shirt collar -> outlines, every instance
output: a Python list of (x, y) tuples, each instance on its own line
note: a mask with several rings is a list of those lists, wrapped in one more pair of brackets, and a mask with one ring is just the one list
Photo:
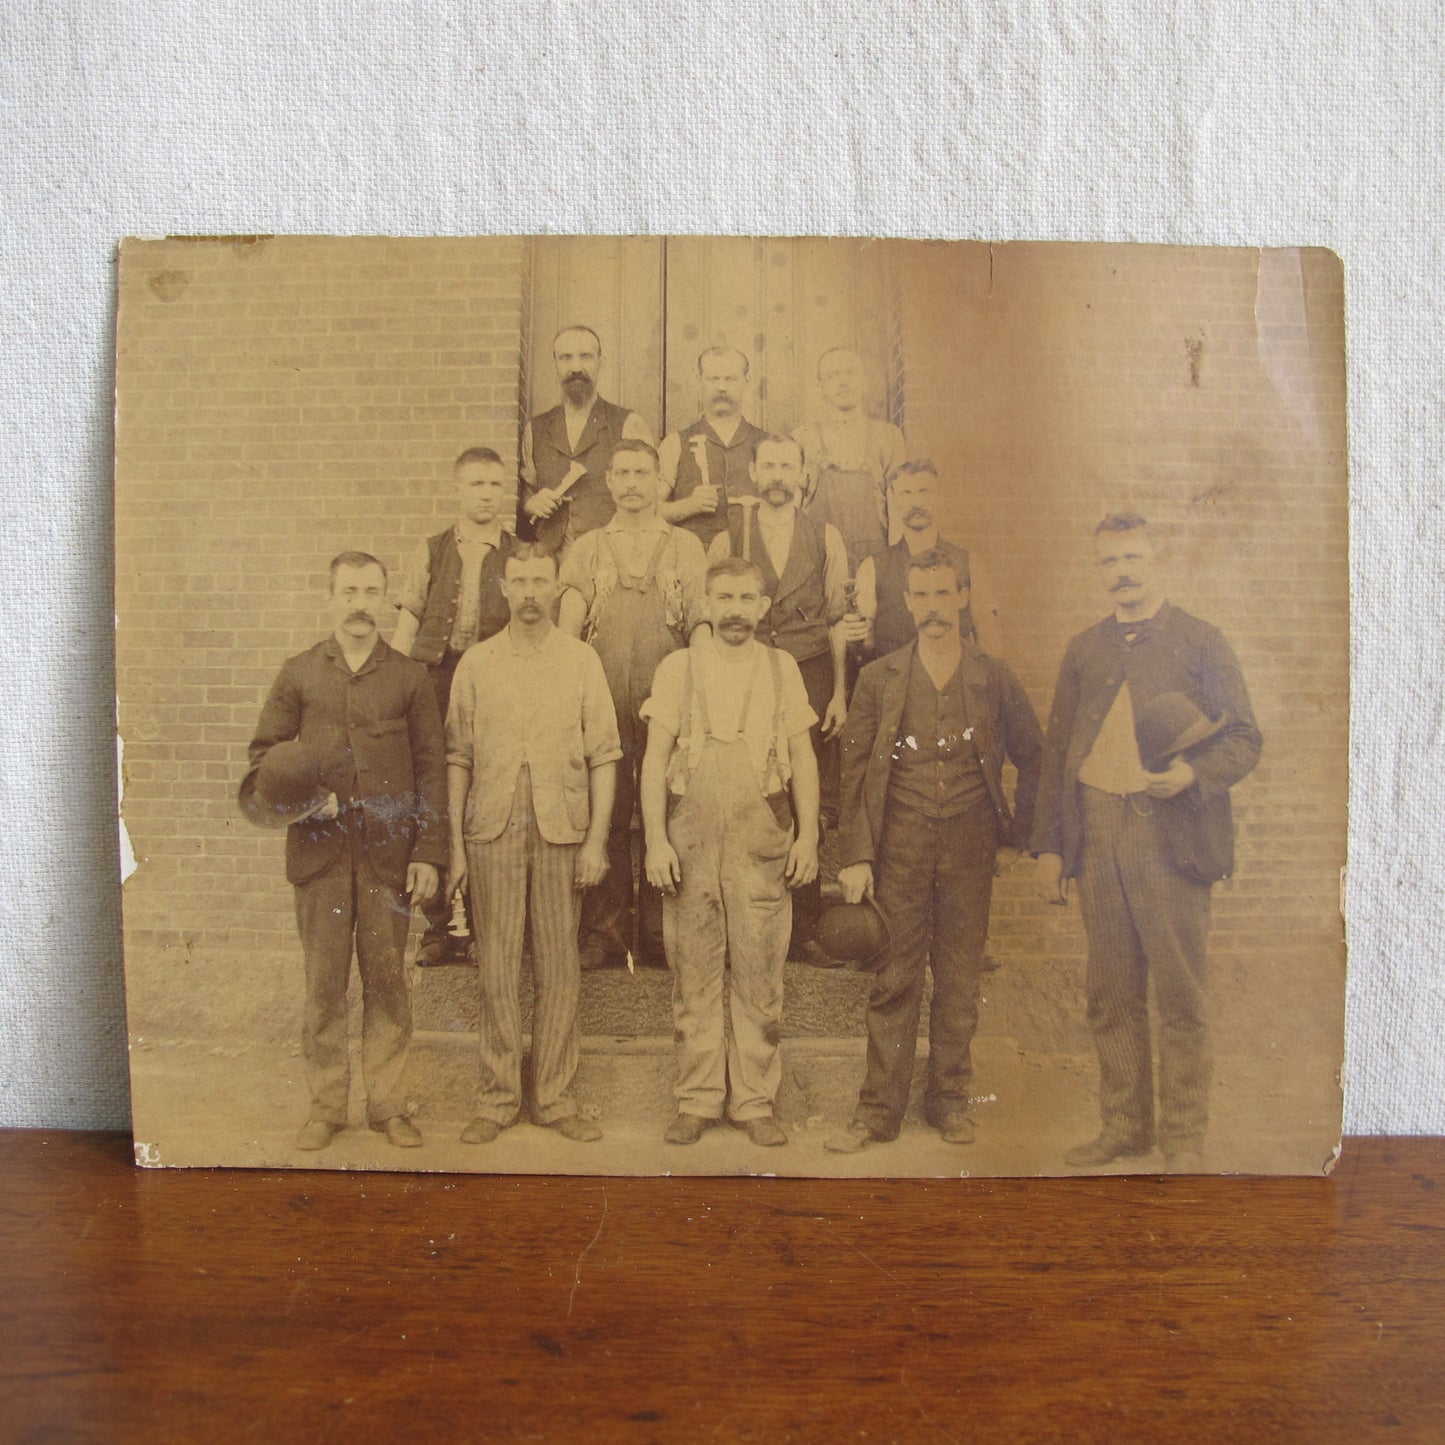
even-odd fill
[(468, 534), (463, 532), (459, 523), (454, 525), (454, 536), (458, 546), (468, 543), (484, 543), (496, 549), (500, 547), (502, 527), (501, 519), (497, 518), (485, 527), (480, 527)]
[(369, 672), (379, 665), (382, 658), (389, 649), (384, 639), (378, 633), (371, 651), (362, 665), (353, 672), (347, 662), (339, 644), (333, 635), (326, 637), (323, 654), (348, 676), (359, 676)]
[(540, 643), (533, 645), (519, 641), (509, 625), (504, 630), (509, 650), (514, 657), (521, 658), (534, 657), (547, 650), (551, 647), (558, 630), (555, 622), (549, 629)]

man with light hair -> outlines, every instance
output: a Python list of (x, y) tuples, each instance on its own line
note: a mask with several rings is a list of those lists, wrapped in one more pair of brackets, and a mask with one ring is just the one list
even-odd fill
[(908, 457), (903, 431), (891, 423), (868, 416), (864, 406), (866, 376), (862, 357), (849, 347), (835, 347), (821, 354), (816, 371), (823, 409), (816, 420), (800, 426), (792, 433), (803, 447), (808, 481), (807, 507), (823, 521), (836, 527), (843, 538), (853, 570), (888, 541), (885, 478)]

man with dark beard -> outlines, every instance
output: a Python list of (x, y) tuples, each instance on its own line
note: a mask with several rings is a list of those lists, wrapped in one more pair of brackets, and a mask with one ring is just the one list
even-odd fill
[(614, 445), (624, 437), (653, 443), (648, 427), (636, 413), (600, 397), (596, 387), (602, 364), (602, 346), (597, 333), (585, 325), (571, 325), (558, 332), (553, 343), (553, 358), (563, 398), (559, 405), (534, 417), (524, 431), (518, 515), (518, 535), (541, 543), (548, 551), (561, 552), (573, 539), (609, 521), (615, 508), (606, 485), (606, 473)]

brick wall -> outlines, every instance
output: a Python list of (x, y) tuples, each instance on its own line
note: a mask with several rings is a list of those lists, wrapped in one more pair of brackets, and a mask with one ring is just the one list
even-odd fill
[[(1344, 861), (1348, 740), (1348, 593), (1342, 278), (1334, 256), (1321, 252), (1027, 245), (951, 247), (904, 245), (902, 321), (909, 448), (934, 457), (952, 488), (946, 532), (984, 556), (1004, 613), (1009, 656), (1044, 720), (1067, 639), (1109, 610), (1092, 570), (1092, 527), (1107, 510), (1135, 510), (1155, 524), (1174, 601), (1221, 627), (1239, 655), (1265, 741), (1262, 763), (1234, 792), (1238, 837), (1238, 876), (1215, 890), (1212, 953), (1222, 1018), (1270, 1046), (1305, 1031), (1337, 1048), (1342, 1026), (1344, 961), (1337, 874)], [(1022, 877), (996, 890), (994, 939), (1039, 975), (1039, 1006), (1063, 1027), (1082, 1018), (1082, 931), (1077, 914), (1036, 904)]]
[(256, 830), (239, 816), (233, 800), (261, 703), (283, 659), (325, 636), (326, 563), (342, 547), (370, 551), (394, 568), (413, 544), (452, 517), (451, 462), (466, 445), (492, 445), (505, 457), (517, 454), (525, 244), (519, 240), (259, 240), (127, 242), (122, 251), (117, 444), (117, 653), (128, 826), (140, 867), (124, 891), (132, 1029), (183, 1027), (200, 1007), (243, 1022), (292, 989), (298, 965), (280, 835)]
[[(952, 489), (945, 530), (985, 558), (1003, 607), (1009, 656), (1044, 717), (1066, 640), (1107, 610), (1092, 574), (1091, 527), (1104, 510), (1134, 508), (1155, 521), (1179, 603), (1222, 627), (1240, 655), (1267, 743), (1263, 763), (1237, 790), (1239, 877), (1215, 891), (1214, 957), (1222, 1010), (1264, 1048), (1313, 1029), (1323, 1055), (1337, 1042), (1343, 994), (1336, 874), (1344, 855), (1348, 606), (1341, 279), (1334, 259), (1321, 253), (892, 243), (889, 406), (916, 453), (934, 456)], [(141, 865), (125, 897), (133, 1029), (190, 1029), (197, 1015), (294, 1034), (298, 959), (278, 836), (254, 830), (235, 812), (234, 793), (261, 701), (282, 660), (325, 635), (325, 561), (344, 546), (373, 551), (390, 565), (451, 516), (450, 462), (465, 445), (487, 444), (512, 457), (528, 399), (523, 378), (529, 251), (522, 241), (267, 240), (129, 243), (122, 252), (117, 476), (118, 654), (128, 824)], [(1079, 914), (1036, 904), (1021, 871), (996, 890), (994, 946), (1014, 973), (1029, 970), (1027, 1046), (1083, 1046)]]

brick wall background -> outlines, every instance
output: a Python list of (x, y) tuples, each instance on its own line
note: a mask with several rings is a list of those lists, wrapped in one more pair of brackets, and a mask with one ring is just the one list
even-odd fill
[[(1174, 601), (1221, 628), (1239, 656), (1266, 743), (1260, 766), (1233, 791), (1238, 839), (1236, 879), (1215, 889), (1211, 949), (1221, 1048), (1318, 1049), (1338, 1060), (1343, 1024), (1344, 933), (1339, 913), (1339, 871), (1345, 860), (1348, 735), (1348, 590), (1342, 276), (1331, 253), (1115, 246), (898, 244), (909, 448), (934, 458), (953, 485), (945, 532), (984, 556), (1003, 613), (1008, 656), (1044, 719), (1067, 639), (1110, 610), (1093, 574), (1092, 526), (1108, 511), (1135, 510), (1153, 522)], [(993, 934), (997, 947), (1029, 961), (1041, 1034), (1063, 1036), (1082, 1019), (1083, 936), (1077, 913), (1035, 903), (1022, 867), (995, 891)]]
[(518, 240), (263, 240), (130, 242), (121, 253), (117, 437), (117, 655), (126, 821), (140, 866), (124, 889), (129, 1017), (132, 1033), (185, 1029), (209, 1012), (210, 1027), (267, 1027), (273, 999), (290, 999), (296, 985), (296, 941), (279, 835), (256, 830), (237, 813), (234, 798), (261, 703), (284, 658), (318, 641), (331, 627), (323, 610), (329, 558), (344, 547), (370, 551), (394, 569), (415, 542), (453, 517), (451, 463), (466, 445), (493, 445), (506, 458), (517, 453), (525, 244)]
[[(1261, 766), (1236, 791), (1239, 876), (1216, 890), (1213, 950), (1225, 1046), (1338, 1058), (1344, 970), (1336, 875), (1344, 860), (1348, 613), (1342, 302), (1338, 265), (1325, 253), (889, 242), (894, 307), (889, 405), (915, 453), (933, 456), (953, 488), (944, 530), (985, 560), (1003, 611), (1009, 657), (1044, 718), (1065, 642), (1108, 609), (1092, 575), (1092, 525), (1105, 510), (1136, 509), (1156, 523), (1177, 602), (1222, 627), (1240, 655), (1267, 745)], [(294, 1031), (298, 966), (279, 837), (250, 828), (233, 806), (248, 739), (279, 662), (324, 635), (325, 561), (344, 545), (374, 552), (390, 565), (451, 516), (450, 461), (465, 445), (486, 444), (513, 455), (524, 410), (529, 250), (523, 241), (326, 240), (132, 242), (122, 251), (117, 481), (118, 657), (127, 823), (140, 863), (125, 896), (131, 1032)], [(1027, 1047), (1084, 1047), (1079, 914), (1035, 903), (1022, 867), (996, 890), (994, 946), (1026, 1001)]]

